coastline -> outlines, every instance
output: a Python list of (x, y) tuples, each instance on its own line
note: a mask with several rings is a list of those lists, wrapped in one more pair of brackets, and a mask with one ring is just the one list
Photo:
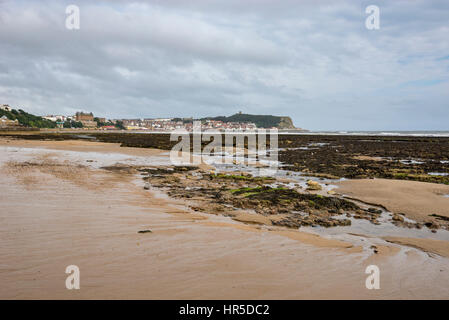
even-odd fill
[[(326, 136), (330, 135), (343, 136), (368, 136), (391, 137), (417, 137), (415, 138), (424, 137), (449, 137), (449, 131), (418, 130), (416, 131), (401, 131), (396, 130), (388, 131), (389, 130), (378, 131), (319, 131), (300, 129), (278, 129), (278, 134), (283, 135), (315, 135)], [(133, 130), (105, 130), (77, 129), (47, 129), (43, 128), (39, 129), (37, 127), (35, 131), (25, 130), (15, 130), (11, 131), (10, 129), (0, 130), (0, 134), (10, 132), (16, 134), (47, 133), (100, 133), (104, 132), (113, 133), (138, 133), (159, 134), (161, 133), (170, 134), (170, 131)]]
[[(263, 222), (255, 225), (247, 216), (229, 217), (196, 212), (188, 208), (182, 200), (171, 198), (142, 188), (143, 181), (137, 179), (134, 173), (105, 171), (99, 167), (118, 163), (134, 165), (147, 161), (160, 166), (166, 161), (166, 151), (121, 147), (117, 144), (82, 141), (35, 141), (0, 139), (2, 162), (9, 169), (2, 172), (2, 201), (6, 214), (2, 216), (2, 256), (6, 257), (0, 275), (3, 286), (0, 292), (1, 298), (42, 298), (167, 298), (182, 299), (221, 298), (236, 299), (360, 298), (364, 299), (385, 298), (448, 297), (448, 290), (443, 284), (448, 281), (447, 272), (435, 273), (447, 269), (447, 257), (430, 258), (421, 250), (379, 242), (376, 254), (346, 240), (268, 226)], [(381, 292), (368, 291), (364, 286), (366, 264), (373, 261), (379, 263), (386, 274), (385, 289)], [(64, 265), (80, 263), (85, 289), (76, 294), (64, 288)], [(388, 283), (388, 279), (413, 277), (422, 273), (439, 274), (432, 282), (418, 276), (419, 293), (402, 292), (397, 282)], [(136, 232), (149, 228), (153, 233), (140, 234)], [(325, 283), (326, 291), (318, 283)]]

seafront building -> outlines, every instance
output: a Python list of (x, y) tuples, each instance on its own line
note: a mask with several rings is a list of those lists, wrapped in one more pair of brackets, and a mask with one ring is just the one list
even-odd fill
[(0, 119), (0, 128), (5, 128), (18, 127), (20, 125), (17, 119), (13, 120), (8, 119), (6, 116), (2, 116)]
[(88, 113), (81, 112), (77, 112), (75, 116), (75, 120), (78, 122), (81, 122), (85, 128), (95, 128), (97, 127), (97, 123), (98, 122), (94, 121), (94, 116), (92, 112)]
[(46, 115), (48, 116), (44, 116), (41, 118), (48, 120), (56, 122), (62, 122), (66, 121), (68, 117), (67, 117), (63, 115)]

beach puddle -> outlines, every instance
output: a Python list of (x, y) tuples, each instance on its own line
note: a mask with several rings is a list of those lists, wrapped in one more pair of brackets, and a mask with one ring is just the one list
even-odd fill
[(404, 160), (400, 160), (398, 161), (404, 164), (423, 164), (426, 162), (419, 160), (410, 159), (406, 159)]
[[(381, 238), (389, 236), (413, 238), (431, 239), (449, 241), (449, 231), (440, 229), (435, 233), (432, 233), (430, 229), (424, 227), (421, 229), (402, 227), (397, 226), (388, 221), (390, 217), (387, 213), (383, 213), (381, 218), (379, 220), (380, 224), (376, 225), (364, 219), (356, 219), (352, 217), (348, 219), (352, 220), (350, 226), (338, 226), (330, 228), (320, 227), (322, 226), (312, 227), (301, 227), (300, 230), (328, 236), (335, 236), (343, 234), (355, 234), (372, 237)], [(341, 218), (335, 215), (334, 219), (339, 219)], [(406, 220), (413, 222), (410, 218)]]
[(449, 176), (449, 173), (437, 172), (430, 172), (426, 174), (429, 174), (427, 175), (436, 176)]

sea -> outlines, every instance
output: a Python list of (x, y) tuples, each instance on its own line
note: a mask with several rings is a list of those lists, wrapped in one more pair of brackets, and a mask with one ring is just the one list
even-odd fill
[(353, 135), (357, 136), (361, 135), (372, 136), (400, 136), (433, 137), (449, 137), (449, 131), (314, 131), (300, 132), (294, 131), (282, 130), (281, 134), (289, 134), (312, 135)]
[[(337, 135), (370, 136), (384, 136), (425, 137), (449, 137), (449, 131), (304, 131), (283, 129), (278, 131), (278, 134), (301, 135)], [(153, 131), (143, 130), (141, 131), (133, 131), (133, 133), (142, 133), (146, 134), (155, 133), (172, 133), (169, 131)], [(249, 134), (252, 132), (238, 131), (234, 131), (233, 134)], [(218, 131), (212, 131), (208, 130), (207, 133), (225, 133)]]

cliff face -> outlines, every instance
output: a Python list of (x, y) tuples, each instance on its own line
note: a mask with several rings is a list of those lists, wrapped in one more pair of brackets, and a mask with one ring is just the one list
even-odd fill
[(278, 128), (281, 129), (294, 129), (295, 127), (293, 123), (291, 118), (287, 116), (282, 116), (278, 125)]

